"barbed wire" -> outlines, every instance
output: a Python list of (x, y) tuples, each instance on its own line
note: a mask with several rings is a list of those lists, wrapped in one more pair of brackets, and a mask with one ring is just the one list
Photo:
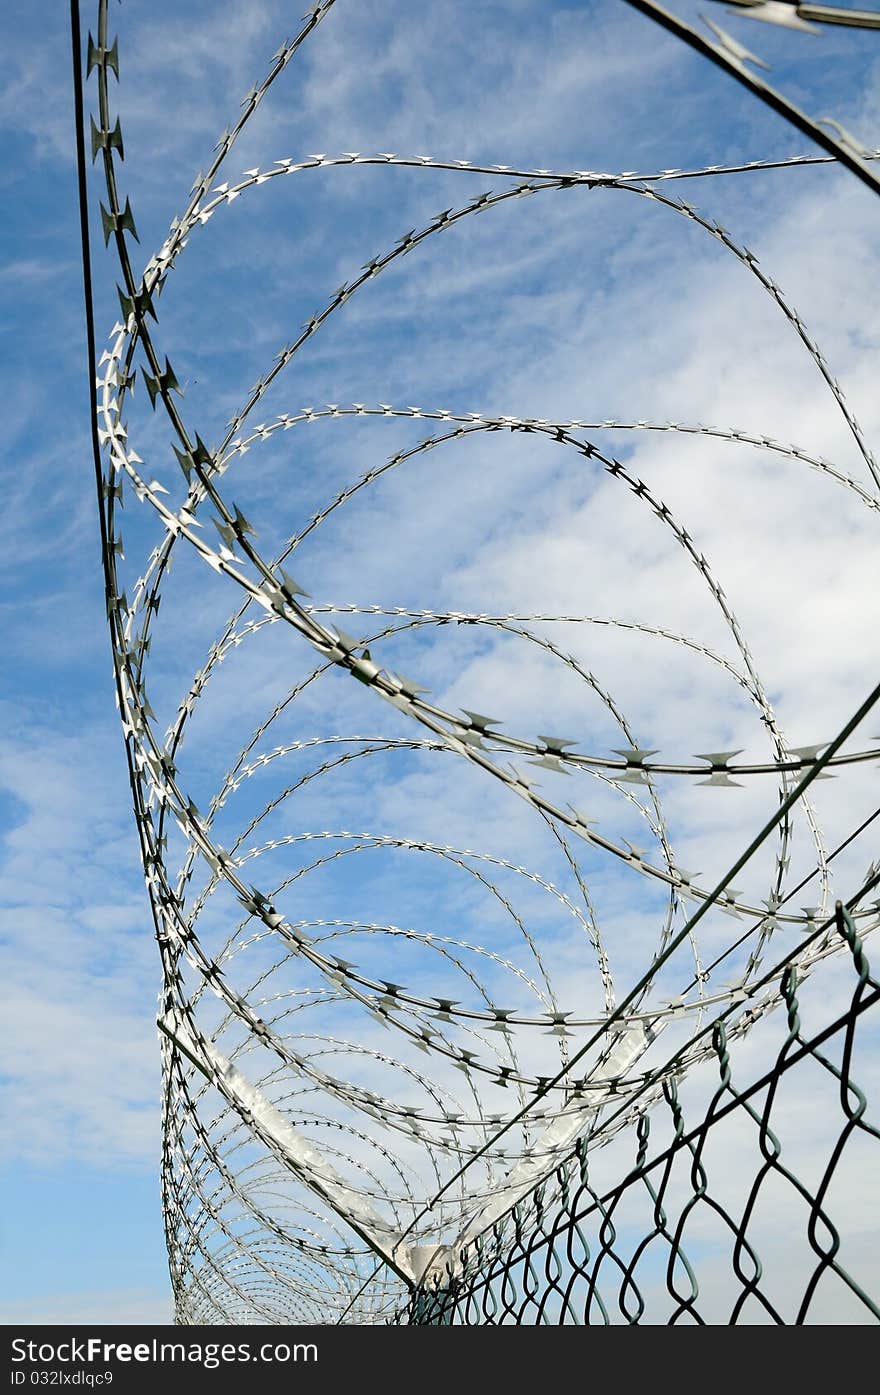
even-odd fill
[[(110, 38), (108, 0), (98, 0), (97, 38), (88, 37), (86, 75), (97, 80), (97, 121), (91, 116), (91, 156), (103, 165), (102, 229), (119, 262), (121, 315), (96, 366), (93, 421), (109, 625), (137, 828), (162, 964), (163, 1197), (178, 1321), (386, 1320), (424, 1275), (427, 1254), (464, 1252), (547, 1176), (564, 1170), (577, 1137), (599, 1147), (632, 1123), (675, 1077), (710, 1057), (707, 1021), (734, 1010), (731, 1036), (742, 1035), (779, 1001), (779, 984), (768, 986), (764, 957), (781, 932), (805, 935), (794, 955), (801, 978), (838, 948), (829, 908), (831, 862), (808, 791), (812, 781), (880, 758), (880, 739), (843, 749), (877, 693), (834, 740), (793, 748), (782, 730), (742, 628), (706, 555), (661, 495), (595, 440), (597, 433), (659, 432), (733, 444), (810, 468), (873, 511), (880, 507), (880, 472), (865, 435), (810, 330), (754, 254), (715, 220), (664, 189), (675, 181), (838, 162), (878, 188), (870, 152), (800, 116), (797, 122), (829, 153), (636, 174), (531, 169), (393, 154), (308, 155), (216, 183), (230, 150), (271, 87), (335, 5), (316, 4), (295, 39), (283, 43), (193, 185), (185, 209), (139, 275), (132, 264), (133, 209), (121, 193), (122, 127), (112, 114), (110, 76), (119, 81), (118, 41)], [(309, 407), (252, 425), (254, 410), (308, 342), (385, 268), (478, 213), (561, 190), (635, 195), (722, 246), (782, 315), (839, 411), (865, 468), (865, 483), (815, 452), (751, 431), (680, 422), (552, 420), (379, 403)], [(565, 451), (576, 468), (603, 472), (653, 515), (700, 575), (737, 655), (733, 661), (687, 634), (622, 618), (525, 611), (500, 614), (312, 599), (284, 568), (305, 539), (391, 471), (405, 471), (431, 451), (491, 435), (529, 436)], [(493, 176), (503, 183), (407, 232), (332, 293), (255, 382), (212, 450), (183, 418), (180, 382), (158, 343), (158, 297), (195, 235), (240, 197), (289, 175), (359, 164)], [(402, 758), (437, 759), (504, 794), (516, 795), (559, 849), (569, 888), (515, 858), (418, 836), (335, 827), (279, 832), (274, 822), (319, 782)], [(379, 658), (399, 636), (456, 625), (514, 638), (587, 689), (622, 734), (611, 753), (557, 737), (505, 730), (494, 717), (448, 706)], [(738, 750), (656, 759), (605, 684), (545, 626), (608, 626), (699, 657), (749, 697), (770, 748), (765, 759), (737, 761)], [(439, 423), (434, 433), (359, 475), (290, 532), (280, 554), (263, 556), (250, 520), (220, 489), (242, 456), (301, 424), (376, 417)], [(657, 777), (725, 789), (765, 776), (776, 780), (778, 810), (735, 868), (775, 835), (775, 867), (763, 902), (732, 888), (733, 871), (714, 888), (678, 864)], [(444, 932), (441, 915), (428, 930), (371, 917), (292, 916), (282, 909), (291, 892), (378, 854), (420, 860), (478, 892), (497, 937)], [(195, 712), (224, 663), (279, 623), (312, 666), (254, 728), (201, 812), (179, 765)], [(148, 696), (150, 643), (170, 567), (182, 544), (241, 597), (163, 733)], [(591, 894), (586, 856), (602, 855), (664, 897), (653, 952), (646, 946), (637, 983), (620, 1002), (605, 934)], [(417, 735), (308, 734), (265, 748), (282, 716), (326, 710), (327, 675), (350, 675), (381, 712), (393, 709)], [(538, 774), (593, 781), (646, 829), (654, 855), (537, 785)], [(147, 472), (126, 417), (139, 371), (153, 411), (162, 411), (176, 438), (166, 483)], [(540, 928), (546, 914), (572, 926), (580, 966), (593, 968), (599, 997), (593, 1011), (553, 973)], [(163, 531), (126, 597), (120, 511), (132, 495)], [(72, 4), (90, 357), (93, 341), (79, 17)], [(716, 909), (743, 922), (742, 933), (706, 968), (698, 925)], [(879, 922), (874, 863), (850, 903), (853, 933), (864, 938)], [(790, 887), (795, 811), (811, 839), (812, 874)], [(257, 801), (224, 845), (215, 829), (248, 795)], [(714, 61), (751, 75), (715, 23)], [(687, 944), (691, 970), (670, 994), (665, 969)], [(512, 1090), (513, 1106), (500, 1113), (488, 1107), (487, 1086)], [(353, 639), (335, 619), (369, 616), (372, 632)], [(663, 1030), (677, 1045), (658, 1075), (654, 1044)], [(169, 865), (168, 836), (178, 829), (185, 847), (176, 875)], [(249, 793), (278, 768), (286, 773), (268, 800)], [(815, 877), (817, 905), (799, 909), (790, 899)], [(403, 983), (390, 948), (407, 947), (413, 974)], [(731, 982), (709, 983), (713, 968), (725, 961)], [(316, 761), (290, 780), (290, 760)], [(279, 878), (278, 855), (293, 859)]]

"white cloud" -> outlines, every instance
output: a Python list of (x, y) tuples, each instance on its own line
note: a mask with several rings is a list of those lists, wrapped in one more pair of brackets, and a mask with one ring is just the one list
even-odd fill
[[(572, 191), (506, 205), (431, 240), (360, 291), (273, 388), (271, 402), (292, 411), (304, 401), (387, 401), (558, 418), (655, 418), (746, 427), (824, 454), (871, 489), (852, 439), (803, 349), (765, 293), (716, 243), (669, 211), (619, 191)], [(677, 164), (697, 147), (709, 157), (759, 153), (766, 128), (724, 81), (701, 71), (620, 7), (541, 15), (521, 1), (472, 13), (450, 3), (421, 11), (338, 4), (270, 97), (234, 159), (260, 164), (313, 149), (375, 148), (567, 167)], [(127, 1159), (154, 1156), (158, 1117), (153, 1001), (158, 964), (125, 816), (127, 794), (111, 719), (98, 726), (86, 696), (25, 712), (5, 738), (5, 784), (15, 792), (3, 867), (9, 883), (11, 1065), (9, 1147), (16, 1155)], [(696, 637), (743, 669), (746, 661), (691, 561), (647, 505), (582, 457), (534, 437), (476, 436), (405, 464), (339, 508), (294, 557), (293, 572), (322, 601), (635, 618)], [(595, 432), (672, 509), (716, 569), (786, 732), (799, 742), (827, 739), (869, 687), (877, 658), (875, 517), (853, 493), (781, 456), (704, 438)], [(487, 176), (317, 171), (254, 189), (194, 236), (163, 297), (160, 337), (188, 390), (184, 411), (205, 438), (300, 320), (365, 259), (441, 207), (488, 187)], [(130, 154), (124, 170), (146, 250), (186, 195), (191, 175), (279, 39), (277, 8), (263, 4), (192, 16), (123, 17), (121, 102)], [(829, 354), (870, 439), (880, 425), (873, 389), (880, 361), (869, 294), (880, 267), (865, 226), (866, 197), (828, 169), (683, 185), (687, 195), (752, 244)], [(274, 833), (345, 828), (502, 850), (577, 894), (559, 852), (517, 799), (502, 797), (471, 769), (456, 788), (453, 756), (360, 761), (297, 794), (265, 825)], [(595, 626), (543, 627), (618, 700), (636, 738), (675, 758), (729, 744), (765, 758), (770, 748), (756, 715), (728, 675), (666, 641)], [(445, 627), (417, 630), (376, 646), (376, 655), (428, 680), (444, 704), (486, 710), (526, 736), (557, 729), (596, 751), (627, 743), (582, 679), (507, 633)], [(263, 540), (289, 532), (343, 484), (433, 426), (354, 422), (305, 427), (233, 463), (223, 489), (252, 516)], [(184, 782), (203, 807), (259, 718), (312, 662), (277, 625), (237, 648), (212, 683), (180, 758)], [(489, 898), (397, 870), (419, 858), (376, 852), (331, 864), (335, 876), (294, 882), (290, 903), (309, 916), (345, 904), (394, 922), (496, 935), (510, 954), (509, 924)], [(163, 719), (184, 692), (209, 640), (238, 599), (189, 559), (177, 561), (157, 625), (150, 694)], [(767, 779), (753, 792), (662, 785), (676, 853), (711, 883), (776, 801)], [(14, 479), (3, 526), (22, 563), (41, 568), (84, 547), (85, 505), (58, 462), (49, 485)], [(655, 951), (660, 917), (634, 873), (611, 872), (586, 855), (620, 993)], [(366, 691), (329, 675), (270, 729), (258, 748), (328, 730), (403, 734), (397, 713), (375, 712)], [(567, 1006), (595, 993), (595, 974), (533, 886), (496, 874), (543, 936)], [(547, 790), (598, 808), (604, 832), (635, 837), (636, 811), (587, 780), (547, 777)], [(21, 69), (16, 116), (45, 152), (61, 152), (64, 123), (35, 104), (38, 78)], [(832, 846), (870, 789), (847, 779), (815, 790)], [(162, 478), (170, 475), (164, 424), (146, 417), (141, 393), (131, 408), (130, 437)], [(226, 842), (261, 808), (262, 776), (246, 783), (217, 820)], [(134, 500), (128, 500), (124, 534), (132, 579), (155, 538)], [(34, 602), (13, 638), (23, 663), (35, 660), (35, 615), (57, 616), (59, 592)], [(74, 663), (84, 622), (72, 604), (52, 641), (57, 662)], [(39, 498), (61, 523), (50, 535), (21, 537)], [(205, 918), (206, 940), (231, 934), (229, 908), (216, 896)], [(259, 863), (281, 879), (296, 864), (287, 848)], [(23, 428), (38, 409), (33, 386), (17, 398)], [(720, 917), (703, 929), (715, 947), (736, 923)], [(341, 619), (355, 634), (382, 627), (381, 619)], [(745, 884), (766, 895), (767, 864)], [(722, 92), (732, 115), (726, 125), (712, 109)], [(25, 261), (18, 272), (33, 284), (42, 264)], [(357, 949), (382, 962), (388, 944)]]
[(108, 761), (108, 743), (116, 736), (110, 722), (74, 735), (60, 731), (45, 715), (43, 721), (8, 725), (3, 741), (3, 787), (14, 793), (13, 822), (3, 848), (5, 969), (0, 995), (10, 1030), (5, 1051), (3, 1128), (0, 1143), (5, 1159), (103, 1162), (110, 1158), (150, 1162), (158, 1153), (157, 1105), (159, 1089), (154, 1012), (159, 976), (133, 848), (120, 829), (118, 811), (127, 790), (116, 760)]

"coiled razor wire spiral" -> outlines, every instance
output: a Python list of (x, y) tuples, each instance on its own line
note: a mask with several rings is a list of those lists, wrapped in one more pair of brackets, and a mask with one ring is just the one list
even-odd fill
[[(707, 1027), (723, 1011), (733, 1040), (779, 1002), (779, 982), (766, 973), (781, 935), (807, 932), (797, 966), (801, 978), (839, 946), (829, 911), (831, 861), (809, 796), (812, 780), (879, 759), (880, 741), (848, 742), (876, 693), (833, 741), (791, 747), (714, 568), (675, 511), (595, 437), (662, 432), (741, 445), (819, 472), (874, 513), (880, 510), (880, 469), (829, 365), (781, 288), (725, 228), (674, 193), (675, 180), (835, 161), (879, 192), (875, 161), (841, 126), (814, 123), (752, 73), (749, 54), (716, 24), (709, 42), (655, 4), (631, 2), (732, 73), (815, 140), (825, 154), (653, 173), (531, 169), (386, 153), (286, 157), (231, 182), (222, 167), (251, 116), (331, 11), (336, 0), (319, 2), (246, 98), (165, 240), (137, 273), (132, 259), (135, 217), (122, 185), (123, 134), (110, 97), (121, 67), (106, 0), (99, 0), (96, 35), (88, 34), (86, 74), (98, 87), (88, 141), (104, 173), (103, 231), (119, 259), (121, 314), (98, 361), (94, 417), (109, 625), (135, 812), (164, 975), (160, 1014), (164, 1088), (163, 1194), (169, 1255), (179, 1322), (381, 1322), (441, 1259), (448, 1268), (569, 1156), (579, 1138), (599, 1148), (713, 1049)], [(846, 423), (864, 466), (861, 481), (818, 453), (746, 430), (651, 420), (558, 420), (387, 403), (311, 406), (254, 422), (268, 389), (369, 281), (446, 230), (516, 199), (534, 202), (559, 189), (632, 196), (664, 209), (721, 246), (762, 289), (809, 357)], [(697, 570), (731, 637), (737, 661), (669, 628), (599, 615), (481, 612), (314, 599), (286, 570), (302, 542), (378, 481), (435, 451), (488, 437), (531, 437), (632, 492)], [(333, 291), (247, 393), (215, 446), (206, 447), (207, 427), (184, 419), (179, 381), (160, 341), (159, 294), (186, 251), (197, 257), (202, 228), (241, 197), (258, 219), (258, 188), (337, 165), (379, 165), (492, 176), (496, 186), (412, 229)], [(611, 691), (558, 637), (560, 624), (617, 629), (695, 656), (749, 699), (767, 739), (763, 757), (743, 761), (738, 750), (669, 757), (645, 746)], [(397, 669), (401, 642), (464, 626), (513, 643), (576, 682), (620, 730), (611, 752), (446, 705)], [(517, 796), (556, 851), (564, 885), (510, 856), (386, 830), (365, 798), (357, 825), (303, 826), (315, 790), (357, 774), (365, 796), (394, 774), (435, 768), (451, 786), (500, 792), (499, 820)], [(426, 436), (358, 473), (269, 553), (227, 487), (246, 490), (240, 458), (309, 424), (376, 417), (425, 423)], [(268, 629), (282, 630), (304, 671), (272, 705), (199, 808), (183, 765), (186, 742), (226, 660), (239, 664)], [(728, 876), (716, 886), (681, 867), (663, 810), (660, 779), (725, 789), (753, 780), (776, 782), (779, 808)], [(185, 549), (226, 585), (234, 607), (163, 733), (153, 710), (150, 648), (172, 561)], [(655, 931), (639, 945), (640, 975), (622, 998), (590, 885), (599, 857), (642, 886)], [(146, 467), (127, 419), (137, 373), (175, 440), (161, 473)], [(161, 531), (126, 595), (121, 510), (135, 499)], [(383, 914), (319, 915), (322, 887), (365, 894), (378, 875)], [(768, 837), (776, 856), (763, 897), (742, 894), (730, 882)], [(394, 916), (394, 886), (415, 875), (432, 900), (425, 924)], [(340, 677), (356, 679), (366, 724), (357, 731), (332, 730)], [(847, 905), (862, 940), (878, 923), (874, 864)], [(751, 5), (752, 17), (835, 23), (827, 6)], [(811, 839), (813, 872), (792, 887), (790, 863), (797, 818)], [(72, 7), (83, 195), (86, 163), (77, 4)], [(585, 813), (595, 789), (619, 801), (620, 824)], [(573, 798), (549, 798), (541, 782), (568, 775)], [(297, 711), (305, 712), (292, 739), (274, 741)], [(86, 202), (82, 201), (88, 302), (91, 309)], [(736, 934), (720, 940), (716, 920), (732, 916)], [(650, 848), (623, 838), (638, 821)], [(146, 426), (144, 456), (158, 458)]]

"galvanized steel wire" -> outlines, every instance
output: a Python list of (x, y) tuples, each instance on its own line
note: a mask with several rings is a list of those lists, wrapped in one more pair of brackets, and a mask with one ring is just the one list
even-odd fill
[[(875, 187), (874, 155), (801, 120), (827, 154), (654, 172), (523, 169), (418, 155), (348, 153), (279, 159), (232, 182), (221, 169), (243, 128), (336, 3), (317, 3), (247, 96), (160, 246), (135, 270), (136, 207), (122, 190), (123, 133), (110, 96), (121, 67), (106, 0), (101, 0), (85, 66), (97, 89), (90, 152), (103, 171), (102, 229), (118, 260), (120, 316), (97, 363), (93, 414), (109, 630), (137, 827), (164, 978), (159, 1017), (164, 1077), (163, 1198), (178, 1322), (383, 1321), (401, 1314), (406, 1289), (416, 1290), (409, 1320), (447, 1321), (450, 1313), (424, 1301), (455, 1256), (452, 1321), (540, 1320), (581, 1310), (548, 1274), (534, 1286), (533, 1254), (577, 1230), (583, 1204), (614, 1212), (588, 1190), (587, 1152), (636, 1127), (646, 1188), (648, 1109), (664, 1101), (675, 1117), (675, 1080), (702, 1063), (718, 1059), (783, 999), (791, 1015), (795, 977), (773, 978), (780, 934), (803, 936), (790, 958), (801, 980), (841, 948), (830, 906), (831, 862), (808, 791), (816, 777), (850, 772), (880, 756), (880, 744), (862, 736), (792, 748), (781, 728), (743, 631), (711, 562), (660, 495), (596, 439), (658, 432), (738, 445), (817, 472), (873, 513), (880, 507), (880, 471), (866, 436), (811, 331), (755, 255), (714, 219), (672, 192), (676, 182), (837, 161)], [(541, 204), (561, 189), (597, 197), (634, 196), (717, 243), (762, 290), (810, 360), (845, 423), (865, 470), (862, 480), (805, 446), (726, 426), (645, 420), (555, 420), (384, 403), (310, 405), (255, 424), (256, 410), (272, 385), (368, 282), (448, 229), (521, 198)], [(378, 481), (435, 451), (491, 436), (528, 436), (566, 453), (574, 467), (604, 473), (652, 513), (701, 578), (733, 644), (735, 661), (689, 635), (607, 615), (475, 612), (314, 598), (284, 568), (303, 541)], [(211, 448), (207, 426), (186, 420), (178, 379), (162, 342), (160, 294), (183, 255), (196, 256), (204, 227), (242, 197), (255, 218), (257, 189), (335, 166), (373, 165), (491, 177), (494, 186), (409, 231), (338, 286), (266, 367)], [(509, 857), (371, 826), (277, 830), (274, 820), (317, 782), (408, 757), (468, 770), (524, 804), (561, 851), (567, 885)], [(581, 683), (620, 729), (620, 747), (590, 750), (433, 701), (425, 688), (383, 662), (383, 645), (455, 624), (510, 638)], [(668, 755), (646, 748), (613, 694), (558, 635), (561, 624), (625, 631), (699, 657), (750, 699), (768, 748), (764, 757), (738, 762), (739, 751)], [(425, 422), (429, 435), (355, 476), (311, 515), (293, 522), (283, 550), (264, 556), (249, 518), (225, 491), (243, 456), (306, 426), (369, 418)], [(384, 919), (293, 914), (291, 892), (328, 871), (339, 879), (374, 856), (420, 860), (473, 887), (512, 933), (503, 943)], [(718, 788), (771, 777), (780, 807), (752, 848), (775, 836), (775, 867), (764, 900), (747, 899), (725, 880), (706, 886), (679, 864), (662, 806), (660, 778)], [(185, 772), (185, 741), (225, 662), (237, 664), (267, 627), (281, 625), (311, 665), (230, 758), (204, 811), (192, 799)], [(150, 703), (151, 643), (172, 560), (185, 548), (228, 586), (236, 607), (196, 671), (171, 723), (161, 731)], [(584, 858), (597, 853), (665, 898), (643, 975), (621, 1000)], [(283, 718), (327, 685), (328, 674), (352, 676), (381, 711), (400, 714), (395, 731), (311, 732), (269, 746)], [(643, 823), (650, 851), (546, 794), (536, 780), (545, 772), (603, 784)], [(529, 907), (536, 896), (576, 932), (597, 993), (586, 1011), (554, 976)], [(175, 436), (162, 479), (145, 467), (129, 415), (136, 375)], [(127, 594), (122, 505), (137, 501), (161, 531)], [(811, 838), (815, 905), (799, 907), (789, 871), (795, 814)], [(873, 864), (844, 913), (851, 950), (878, 925)], [(738, 934), (707, 964), (698, 926), (715, 911), (735, 918)], [(277, 782), (222, 844), (215, 829), (267, 775)], [(83, 104), (78, 103), (88, 318), (92, 333)], [(660, 972), (687, 945), (691, 964), (671, 997)], [(631, 1264), (623, 1269), (623, 1315), (638, 1321), (642, 1313)], [(553, 1232), (545, 1229), (545, 1178), (553, 1177), (560, 1201)], [(386, 969), (404, 945), (415, 970), (404, 983)], [(507, 1111), (489, 1108), (488, 1087), (511, 1091)], [(184, 840), (176, 872), (169, 863), (168, 835)], [(654, 1044), (664, 1031), (674, 1049), (659, 1064)], [(75, 69), (79, 76), (78, 8), (73, 0)], [(596, 1290), (583, 1311), (606, 1312)], [(571, 1282), (590, 1274), (587, 1250)], [(693, 1298), (676, 1313), (697, 1316)], [(357, 638), (340, 626), (354, 616)]]

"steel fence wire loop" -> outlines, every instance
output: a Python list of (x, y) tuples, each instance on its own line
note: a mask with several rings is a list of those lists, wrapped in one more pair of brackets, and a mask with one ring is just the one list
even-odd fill
[[(673, 190), (808, 165), (840, 169), (865, 191), (880, 192), (877, 158), (837, 122), (804, 111), (754, 69), (768, 66), (711, 18), (711, 39), (653, 0), (624, 2), (731, 78), (812, 143), (804, 154), (693, 168), (610, 172), (534, 169), (408, 154), (346, 152), (275, 160), (232, 181), (223, 165), (264, 99), (331, 23), (345, 24), (345, 4), (316, 0), (294, 38), (283, 42), (210, 152), (165, 237), (141, 268), (117, 100), (121, 57), (105, 0), (83, 45), (78, 0), (70, 6), (92, 442), (107, 620), (135, 823), (161, 967), (162, 1201), (178, 1323), (319, 1321), (437, 1325), (682, 1323), (815, 1321), (831, 1292), (862, 1320), (880, 1315), (845, 1214), (844, 1170), (880, 1140), (861, 1073), (880, 994), (864, 945), (880, 919), (878, 863), (829, 911), (833, 871), (879, 809), (832, 847), (818, 820), (814, 780), (851, 777), (880, 757), (880, 737), (863, 737), (862, 724), (880, 705), (877, 685), (829, 742), (792, 748), (725, 587), (685, 520), (608, 440), (665, 440), (741, 451), (817, 477), (874, 522), (880, 507), (880, 466), (829, 362), (786, 293), (738, 237)], [(257, 422), (263, 402), (350, 311), (367, 314), (370, 296), (446, 242), (519, 205), (538, 216), (560, 192), (567, 217), (580, 200), (635, 207), (722, 253), (775, 316), (827, 393), (863, 478), (815, 450), (750, 429), (634, 416), (568, 420), (377, 401), (302, 407)], [(455, 452), (527, 441), (654, 517), (675, 556), (693, 569), (731, 648), (729, 655), (671, 627), (607, 614), (467, 609), (310, 595), (286, 570), (387, 488)], [(192, 419), (174, 368), (163, 291), (182, 260), (194, 261), (234, 202), (256, 219), (260, 191), (357, 167), (494, 185), (430, 216), (346, 274), (262, 370), (216, 438)], [(663, 647), (730, 683), (763, 727), (763, 755), (717, 750), (685, 757), (648, 747), (601, 673), (559, 638), (559, 625)], [(556, 856), (560, 879), (500, 853), (365, 821), (300, 826), (291, 815), (348, 781), (367, 790), (398, 768), (449, 767), (525, 811)], [(390, 664), (395, 645), (448, 643), (460, 635), (506, 644), (579, 687), (622, 742), (608, 752), (447, 704)], [(312, 429), (419, 432), (333, 487), (269, 546), (246, 515), (241, 457)], [(667, 788), (725, 791), (762, 778), (775, 781), (774, 810), (716, 884), (681, 867), (664, 803)], [(184, 557), (232, 597), (228, 614), (163, 732), (153, 707), (162, 678), (159, 612), (173, 563)], [(283, 635), (305, 667), (261, 712), (206, 793), (197, 764), (200, 713), (265, 637)], [(490, 911), (482, 932), (385, 914), (313, 911), (311, 887), (363, 885), (380, 861), (460, 889)], [(656, 927), (624, 986), (590, 880), (598, 858), (647, 889)], [(807, 30), (880, 30), (880, 14), (832, 6), (731, 0), (749, 18)], [(100, 223), (120, 314), (97, 355), (90, 228), (89, 157), (101, 182)], [(353, 677), (355, 697), (397, 727), (284, 732), (304, 712), (328, 719), (330, 683)], [(547, 790), (545, 775), (618, 799), (648, 848)], [(825, 1134), (813, 1177), (791, 1118), (802, 1079), (834, 1091), (833, 1108), (818, 1094)], [(802, 1288), (784, 1291), (768, 1213), (803, 1219)], [(573, 933), (592, 997), (556, 963), (536, 905)], [(805, 986), (845, 972), (855, 979), (845, 1009), (818, 1023)], [(764, 900), (732, 885), (767, 848), (774, 855)], [(162, 483), (136, 449), (157, 460), (155, 420), (173, 436)], [(802, 834), (809, 868), (795, 884), (790, 868)], [(129, 563), (121, 519), (140, 508)], [(786, 1013), (782, 1044), (765, 1027), (777, 1006)], [(146, 518), (159, 539), (134, 562)], [(182, 605), (189, 620), (201, 600), (195, 583)], [(759, 1065), (747, 1055), (754, 1040), (767, 1047)]]

